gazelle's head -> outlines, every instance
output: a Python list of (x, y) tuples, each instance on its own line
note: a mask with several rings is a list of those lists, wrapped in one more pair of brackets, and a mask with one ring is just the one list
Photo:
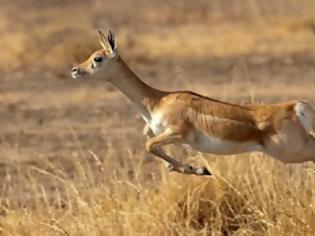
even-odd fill
[[(96, 51), (84, 62), (72, 68), (71, 74), (73, 79), (79, 79), (85, 77), (96, 77), (100, 74), (106, 79), (109, 80), (112, 76), (113, 67), (112, 64), (117, 61), (118, 56), (117, 52), (117, 48), (114, 35), (110, 30), (106, 39), (105, 35), (98, 29), (98, 35), (99, 39), (102, 49)], [(99, 73), (102, 71), (106, 73)]]

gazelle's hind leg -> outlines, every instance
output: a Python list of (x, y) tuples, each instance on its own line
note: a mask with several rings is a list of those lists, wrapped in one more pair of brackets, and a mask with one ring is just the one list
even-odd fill
[(149, 131), (150, 133), (149, 137), (150, 136), (151, 138), (147, 140), (146, 145), (146, 147), (147, 151), (162, 159), (166, 162), (169, 163), (168, 168), (169, 170), (174, 171), (185, 174), (206, 175), (211, 175), (211, 174), (206, 167), (198, 168), (193, 167), (187, 164), (184, 164), (174, 159), (166, 154), (161, 148), (164, 145), (181, 142), (183, 138), (180, 133), (173, 132), (170, 130), (166, 130), (166, 131), (157, 136), (153, 137), (153, 133)]

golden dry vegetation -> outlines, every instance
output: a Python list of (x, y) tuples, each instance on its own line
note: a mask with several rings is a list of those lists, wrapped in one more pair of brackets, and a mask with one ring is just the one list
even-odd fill
[(106, 1), (96, 0), (40, 1), (30, 0), (10, 1), (3, 0), (0, 4), (0, 126), (0, 235), (273, 235), (315, 235), (315, 164), (285, 165), (259, 153), (230, 156), (218, 156), (198, 153), (178, 147), (169, 147), (169, 151), (177, 158), (197, 165), (207, 165), (215, 175), (210, 178), (188, 176), (167, 172), (159, 160), (145, 153), (142, 132), (143, 123), (135, 108), (116, 89), (102, 81), (75, 81), (70, 79), (70, 70), (73, 63), (84, 60), (91, 52), (99, 47), (95, 32), (97, 28), (112, 28), (116, 34), (120, 52), (129, 64), (145, 81), (158, 88), (169, 90), (192, 90), (213, 97), (238, 103), (251, 102), (274, 102), (304, 98), (315, 102), (315, 36), (314, 31), (315, 2), (311, 0), (216, 0), (152, 1), (138, 0)]

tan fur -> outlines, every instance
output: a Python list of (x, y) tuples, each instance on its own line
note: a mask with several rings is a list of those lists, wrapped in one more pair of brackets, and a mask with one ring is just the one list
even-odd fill
[[(182, 164), (166, 154), (161, 148), (164, 145), (175, 143), (187, 144), (200, 151), (219, 154), (233, 154), (254, 151), (263, 152), (277, 159), (287, 163), (310, 161), (315, 161), (315, 152), (314, 129), (315, 112), (311, 103), (294, 101), (276, 104), (258, 105), (238, 105), (220, 101), (188, 91), (166, 92), (155, 89), (146, 84), (135, 75), (118, 54), (110, 55), (111, 50), (104, 49), (96, 52), (85, 62), (79, 65), (79, 70), (82, 75), (88, 74), (92, 76), (103, 78), (113, 84), (125, 94), (139, 109), (146, 123), (144, 132), (149, 138), (146, 145), (148, 151), (168, 162), (173, 170), (189, 174), (205, 174), (205, 169)], [(94, 57), (99, 54), (103, 55), (107, 61), (95, 71), (91, 66)], [(77, 74), (73, 77), (77, 78)]]

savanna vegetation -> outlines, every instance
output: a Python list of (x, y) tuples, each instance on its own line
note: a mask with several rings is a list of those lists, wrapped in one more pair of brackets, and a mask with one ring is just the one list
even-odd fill
[(0, 235), (271, 235), (315, 235), (315, 167), (313, 163), (285, 165), (262, 154), (254, 153), (231, 156), (215, 156), (177, 147), (169, 147), (168, 151), (177, 158), (195, 164), (207, 166), (215, 176), (209, 178), (183, 175), (168, 172), (159, 160), (145, 152), (142, 130), (144, 124), (134, 107), (116, 89), (102, 81), (73, 81), (70, 75), (72, 64), (84, 60), (94, 50), (99, 48), (96, 32), (97, 28), (112, 29), (116, 35), (120, 53), (141, 78), (153, 86), (167, 90), (191, 90), (219, 99), (242, 104), (250, 102), (266, 103), (303, 98), (315, 102), (315, 2), (311, 0), (216, 0), (152, 1), (138, 0), (106, 1), (96, 0), (38, 1), (32, 0), (4, 1), (0, 2), (0, 178)]

